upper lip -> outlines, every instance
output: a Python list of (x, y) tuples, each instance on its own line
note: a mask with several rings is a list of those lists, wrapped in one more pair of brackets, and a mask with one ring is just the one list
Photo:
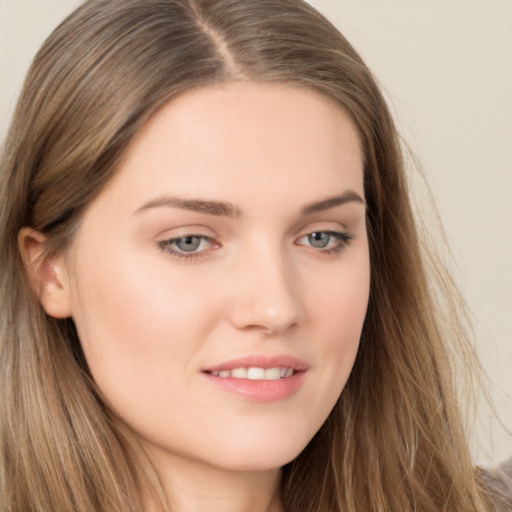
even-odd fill
[(303, 371), (307, 369), (307, 365), (300, 360), (292, 356), (288, 355), (265, 356), (263, 355), (252, 355), (228, 361), (203, 369), (204, 372), (209, 372), (231, 370), (238, 368), (245, 368), (256, 367), (266, 369), (279, 367), (284, 368), (290, 368), (296, 371)]

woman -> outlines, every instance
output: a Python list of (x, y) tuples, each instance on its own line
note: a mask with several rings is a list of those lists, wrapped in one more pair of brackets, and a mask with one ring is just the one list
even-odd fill
[[(491, 510), (481, 478), (472, 468), (453, 387), (449, 353), (410, 208), (397, 132), (371, 73), (345, 39), (316, 11), (299, 1), (99, 0), (86, 2), (53, 33), (38, 54), (28, 75), (6, 143), (2, 161), (1, 278), (1, 383), (2, 510), (144, 511), (205, 509), (290, 511), (433, 510)], [(463, 333), (456, 329), (450, 341), (463, 344)]]

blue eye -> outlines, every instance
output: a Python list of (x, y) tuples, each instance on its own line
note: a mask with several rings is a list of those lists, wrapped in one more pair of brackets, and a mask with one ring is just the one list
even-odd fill
[(308, 241), (311, 246), (317, 248), (324, 248), (328, 246), (332, 237), (331, 233), (323, 232), (315, 232), (308, 235)]
[(193, 236), (188, 236), (181, 238), (173, 240), (175, 247), (181, 251), (189, 253), (190, 252), (195, 252), (200, 246), (202, 241), (202, 237), (191, 235)]
[(321, 254), (332, 254), (341, 252), (350, 242), (352, 238), (349, 234), (341, 232), (329, 231), (315, 231), (299, 238), (297, 242), (301, 245), (308, 245), (314, 249), (318, 249)]
[(198, 256), (203, 252), (210, 248), (213, 244), (212, 240), (210, 238), (203, 235), (186, 235), (186, 236), (174, 238), (158, 242), (158, 245), (161, 249), (175, 257), (180, 258), (188, 258)]

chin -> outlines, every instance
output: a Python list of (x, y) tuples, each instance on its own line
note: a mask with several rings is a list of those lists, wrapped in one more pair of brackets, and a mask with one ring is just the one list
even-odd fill
[(280, 468), (293, 460), (300, 454), (310, 441), (311, 436), (300, 436), (294, 435), (289, 432), (284, 436), (268, 433), (267, 436), (255, 438), (249, 436), (245, 436), (237, 440), (233, 439), (229, 446), (224, 449), (222, 454), (223, 466), (227, 469), (239, 471), (262, 471)]

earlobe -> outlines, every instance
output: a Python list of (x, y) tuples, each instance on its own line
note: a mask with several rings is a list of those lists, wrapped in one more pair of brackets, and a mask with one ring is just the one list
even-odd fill
[(26, 227), (21, 229), (18, 235), (18, 244), (22, 259), (24, 263), (31, 286), (47, 314), (56, 318), (68, 318), (72, 315), (69, 285), (67, 270), (62, 256), (49, 259), (45, 258), (43, 252), (46, 236), (37, 231)]

